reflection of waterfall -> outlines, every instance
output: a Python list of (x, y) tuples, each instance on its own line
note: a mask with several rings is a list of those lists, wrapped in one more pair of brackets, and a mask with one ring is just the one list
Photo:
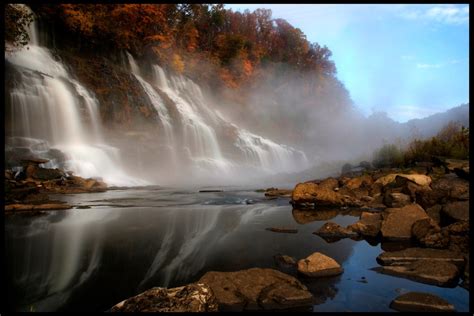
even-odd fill
[[(98, 212), (89, 212), (85, 209), (79, 212), (71, 211), (64, 213), (53, 213), (33, 219), (29, 226), (22, 229), (16, 229), (14, 233), (20, 238), (15, 246), (23, 250), (10, 255), (15, 256), (15, 261), (23, 264), (13, 269), (13, 279), (16, 285), (26, 289), (25, 299), (35, 301), (40, 297), (46, 298), (44, 302), (46, 309), (57, 308), (54, 306), (63, 304), (72, 290), (79, 287), (90, 278), (97, 269), (102, 258), (104, 231), (103, 233), (103, 224), (116, 218), (112, 210), (102, 210)], [(27, 239), (21, 239), (24, 235)]]
[[(270, 209), (263, 205), (257, 205), (243, 209), (235, 209), (235, 207), (224, 207), (220, 210), (214, 210), (210, 212), (204, 209), (197, 209), (192, 212), (173, 212), (169, 213), (171, 217), (166, 225), (163, 225), (165, 231), (161, 239), (161, 243), (157, 252), (149, 268), (139, 286), (146, 288), (147, 280), (154, 279), (158, 276), (160, 280), (160, 286), (169, 286), (171, 282), (178, 280), (185, 280), (194, 275), (201, 269), (205, 267), (207, 262), (207, 256), (217, 249), (226, 237), (235, 232), (241, 225), (245, 225), (250, 220), (254, 220)], [(226, 212), (224, 208), (228, 209)]]
[(36, 139), (46, 145), (62, 151), (66, 157), (64, 163), (60, 164), (52, 162), (48, 167), (62, 167), (84, 177), (101, 177), (108, 183), (114, 185), (131, 185), (144, 183), (130, 177), (122, 169), (117, 149), (103, 143), (102, 131), (96, 98), (79, 83), (71, 77), (63, 65), (54, 59), (47, 48), (39, 46), (36, 33), (36, 26), (32, 25), (29, 30), (31, 41), (30, 45), (15, 53), (6, 53), (5, 57), (7, 61), (13, 64), (18, 73), (19, 79), (15, 81), (9, 94), (10, 98), (10, 114), (11, 128), (6, 132), (12, 137), (23, 137), (27, 139)]

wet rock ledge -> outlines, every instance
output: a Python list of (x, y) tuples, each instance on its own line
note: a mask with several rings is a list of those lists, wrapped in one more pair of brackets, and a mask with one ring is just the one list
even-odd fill
[(71, 172), (67, 173), (59, 169), (51, 169), (40, 167), (40, 165), (48, 162), (49, 160), (29, 158), (22, 160), (23, 166), (22, 171), (5, 170), (5, 178), (4, 182), (5, 194), (5, 214), (9, 214), (19, 212), (32, 212), (34, 213), (44, 211), (69, 209), (73, 207), (61, 201), (50, 200), (47, 194), (54, 193), (76, 193), (103, 192), (107, 190), (107, 185), (100, 179), (91, 178), (87, 179), (73, 175)]

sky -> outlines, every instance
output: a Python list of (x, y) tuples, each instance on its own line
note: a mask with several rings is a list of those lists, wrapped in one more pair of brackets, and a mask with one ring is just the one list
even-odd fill
[(226, 4), (225, 8), (242, 12), (246, 9), (253, 11), (258, 8), (272, 9), (272, 18), (282, 18), (303, 31), (309, 41), (328, 47), (332, 52), (332, 58), (337, 68), (337, 77), (343, 82), (356, 106), (366, 117), (375, 112), (385, 112), (394, 120), (402, 122), (415, 118), (422, 118), (438, 112), (442, 112), (469, 101), (469, 4), (273, 4)]

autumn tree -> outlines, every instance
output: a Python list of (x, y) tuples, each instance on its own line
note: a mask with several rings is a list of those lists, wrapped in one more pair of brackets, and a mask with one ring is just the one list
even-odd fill
[(6, 4), (5, 7), (5, 51), (12, 51), (20, 49), (28, 43), (30, 39), (27, 30), (28, 27), (33, 20), (33, 15), (24, 5), (18, 4)]

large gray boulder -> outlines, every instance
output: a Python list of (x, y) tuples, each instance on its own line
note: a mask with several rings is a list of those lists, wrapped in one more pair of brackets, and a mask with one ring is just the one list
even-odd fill
[(218, 311), (218, 307), (216, 299), (210, 287), (202, 283), (198, 283), (170, 289), (156, 287), (135, 296), (127, 299), (117, 304), (110, 309), (111, 312), (214, 312)]
[(219, 307), (219, 311), (238, 311), (261, 310), (280, 310), (307, 307), (312, 305), (313, 296), (302, 283), (293, 277), (273, 269), (253, 268), (234, 272), (217, 272), (215, 271), (207, 272), (198, 282), (206, 284), (212, 289)]
[(455, 310), (454, 306), (445, 300), (435, 295), (428, 293), (414, 292), (410, 292), (401, 295), (396, 298), (391, 302), (390, 307), (391, 308), (401, 312), (454, 312)]

